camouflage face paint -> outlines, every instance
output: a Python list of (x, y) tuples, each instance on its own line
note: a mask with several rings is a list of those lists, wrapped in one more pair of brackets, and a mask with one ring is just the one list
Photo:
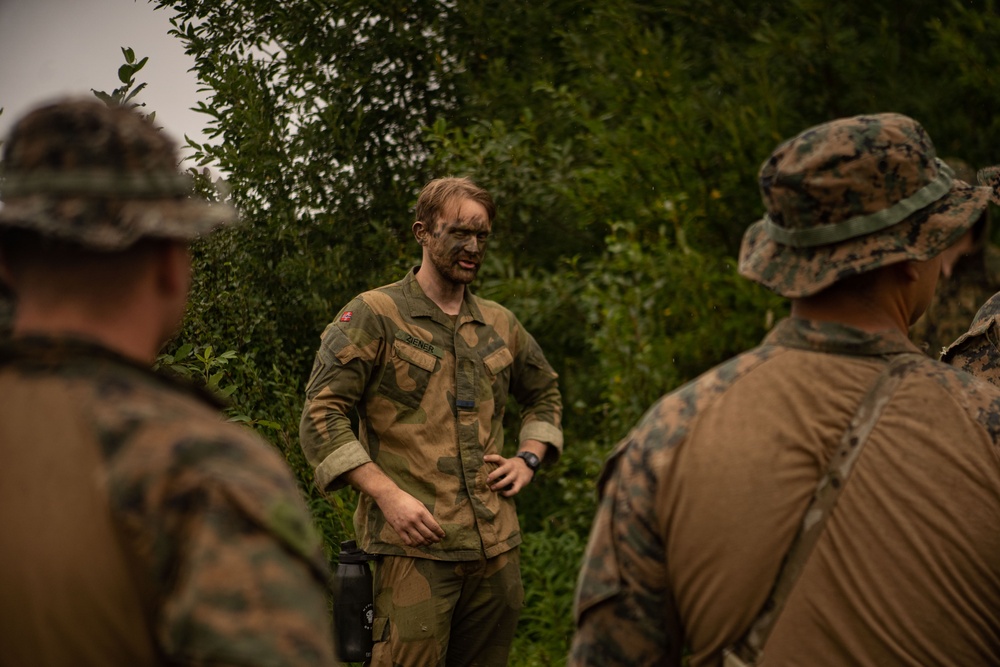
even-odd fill
[(464, 199), (448, 209), (449, 215), (440, 217), (429, 235), (425, 246), (427, 250), (431, 266), (446, 281), (455, 284), (469, 284), (475, 279), (482, 262), (491, 230), (491, 226), (485, 208), (480, 204), (470, 199)]

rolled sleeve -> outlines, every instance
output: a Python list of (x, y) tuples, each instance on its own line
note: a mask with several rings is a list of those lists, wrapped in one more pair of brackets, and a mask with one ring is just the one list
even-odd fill
[(368, 453), (360, 442), (356, 439), (342, 445), (315, 466), (315, 481), (318, 487), (325, 491), (333, 491), (347, 485), (341, 475), (372, 461)]
[(563, 447), (563, 433), (560, 428), (550, 423), (539, 421), (534, 421), (523, 424), (519, 435), (519, 442), (522, 443), (527, 440), (537, 440), (547, 444), (554, 448), (557, 456), (561, 455)]

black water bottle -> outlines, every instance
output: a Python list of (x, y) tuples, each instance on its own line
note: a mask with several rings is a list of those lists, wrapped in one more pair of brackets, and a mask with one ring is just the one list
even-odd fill
[(372, 629), (374, 615), (373, 596), (373, 578), (368, 563), (371, 558), (358, 548), (354, 540), (342, 542), (338, 565), (334, 577), (334, 618), (339, 659), (345, 662), (363, 662), (370, 659), (373, 644)]

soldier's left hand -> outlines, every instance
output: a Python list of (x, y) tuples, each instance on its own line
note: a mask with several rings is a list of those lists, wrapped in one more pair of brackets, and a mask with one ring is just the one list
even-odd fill
[(517, 457), (505, 458), (496, 454), (489, 454), (484, 456), (484, 461), (488, 463), (495, 463), (498, 467), (487, 476), (487, 482), (492, 490), (506, 497), (512, 497), (532, 481), (534, 473), (523, 459)]

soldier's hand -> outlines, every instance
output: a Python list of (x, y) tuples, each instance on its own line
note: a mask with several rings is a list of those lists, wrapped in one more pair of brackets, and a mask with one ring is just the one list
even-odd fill
[(431, 514), (421, 502), (401, 489), (378, 499), (378, 504), (386, 519), (407, 546), (416, 547), (424, 546), (438, 542), (445, 537), (445, 532)]
[(492, 490), (506, 497), (512, 497), (529, 484), (535, 474), (528, 466), (523, 459), (516, 457), (507, 459), (497, 454), (489, 454), (484, 456), (484, 461), (488, 463), (495, 463), (498, 467), (487, 476), (487, 482)]

